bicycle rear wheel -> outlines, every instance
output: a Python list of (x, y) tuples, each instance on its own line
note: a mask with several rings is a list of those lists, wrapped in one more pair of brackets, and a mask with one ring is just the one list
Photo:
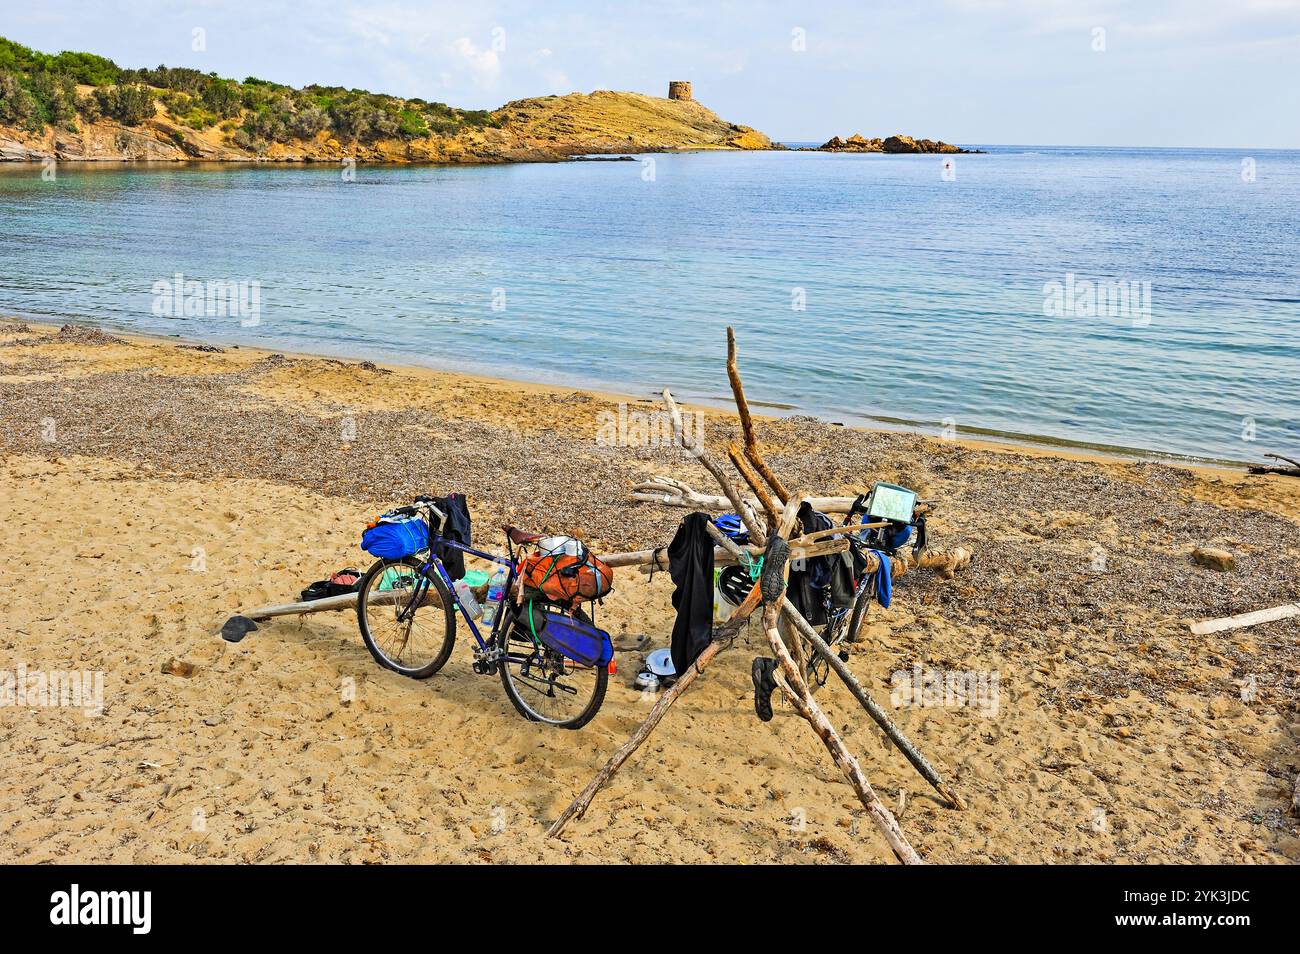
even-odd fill
[[(568, 729), (577, 729), (587, 724), (599, 710), (606, 693), (608, 678), (608, 666), (582, 666), (543, 644), (539, 644), (523, 627), (518, 627), (515, 608), (511, 606), (509, 618), (503, 620), (496, 640), (500, 655), (498, 667), (506, 694), (517, 711), (529, 720)], [(577, 615), (586, 622), (586, 616), (579, 611)]]
[(430, 678), (445, 664), (454, 646), (455, 632), (454, 602), (444, 582), (435, 572), (426, 577), (421, 571), (422, 561), (413, 556), (399, 560), (378, 560), (365, 574), (358, 586), (357, 615), (362, 638), (375, 660), (384, 667), (413, 678)]

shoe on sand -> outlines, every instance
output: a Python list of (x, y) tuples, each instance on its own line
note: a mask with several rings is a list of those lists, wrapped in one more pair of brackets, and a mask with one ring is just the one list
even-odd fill
[(764, 657), (758, 657), (753, 660), (751, 674), (754, 687), (754, 701), (756, 714), (761, 721), (768, 722), (773, 718), (771, 699), (772, 694), (776, 688), (776, 682), (773, 674), (777, 664), (775, 659)]
[(243, 616), (237, 615), (229, 618), (222, 626), (221, 635), (224, 640), (234, 643), (241, 641), (249, 632), (255, 631), (259, 628), (254, 621)]

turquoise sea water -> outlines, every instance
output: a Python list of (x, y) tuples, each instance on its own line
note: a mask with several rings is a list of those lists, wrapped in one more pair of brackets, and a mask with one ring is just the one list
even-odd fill
[[(348, 355), (638, 393), (669, 384), (684, 398), (725, 398), (724, 327), (738, 329), (746, 384), (753, 401), (851, 423), (874, 419), (1045, 436), (1071, 441), (1229, 459), (1256, 459), (1262, 451), (1300, 452), (1300, 153), (1275, 151), (1102, 149), (998, 146), (985, 155), (955, 156), (955, 178), (945, 182), (941, 157), (784, 153), (659, 155), (644, 161), (462, 167), (358, 167), (351, 183), (334, 166), (59, 166), (48, 182), (38, 166), (0, 166), (0, 313), (290, 350)], [(247, 327), (236, 317), (159, 315), (159, 286), (179, 273), (187, 280), (259, 282), (258, 323)], [(1126, 310), (1090, 315), (1083, 289), (1088, 281), (1136, 283)], [(1063, 304), (1059, 291), (1072, 281), (1076, 296)]]

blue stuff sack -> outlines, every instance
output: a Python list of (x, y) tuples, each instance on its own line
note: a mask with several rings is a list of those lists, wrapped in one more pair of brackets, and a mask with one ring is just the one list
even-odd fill
[(740, 544), (745, 544), (749, 542), (749, 535), (738, 514), (734, 513), (724, 513), (713, 518), (712, 523), (735, 543)]
[(362, 549), (374, 556), (384, 559), (399, 559), (427, 549), (429, 545), (428, 529), (423, 519), (415, 516), (386, 514), (363, 532), (361, 543)]
[(536, 640), (582, 666), (595, 667), (607, 666), (613, 657), (613, 647), (609, 634), (586, 622), (553, 610), (538, 608), (530, 601), (517, 625)]

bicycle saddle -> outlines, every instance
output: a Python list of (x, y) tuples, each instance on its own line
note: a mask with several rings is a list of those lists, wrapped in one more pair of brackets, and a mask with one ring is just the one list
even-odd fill
[(528, 532), (507, 524), (502, 528), (506, 533), (509, 539), (516, 544), (525, 544), (534, 542), (542, 538), (544, 534)]

